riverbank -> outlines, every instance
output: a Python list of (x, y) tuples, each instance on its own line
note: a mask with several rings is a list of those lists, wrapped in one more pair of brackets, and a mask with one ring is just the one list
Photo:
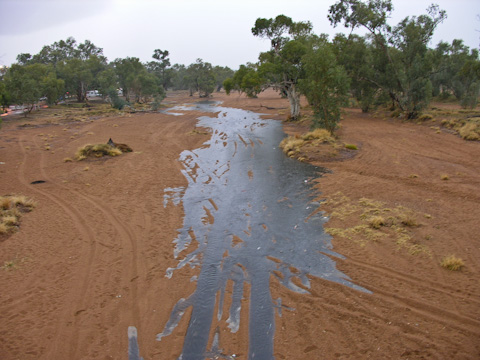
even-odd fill
[[(154, 339), (165, 325), (176, 302), (194, 291), (196, 285), (189, 280), (199, 272), (188, 267), (176, 272), (174, 281), (165, 278), (166, 269), (178, 265), (173, 256), (174, 240), (182, 223), (182, 207), (164, 207), (163, 189), (187, 185), (177, 158), (183, 150), (197, 148), (210, 137), (201, 131), (194, 131), (197, 117), (202, 113), (189, 112), (182, 116), (159, 114), (126, 114), (122, 116), (47, 124), (44, 120), (5, 119), (0, 133), (0, 195), (23, 194), (35, 200), (38, 207), (23, 217), (19, 231), (0, 240), (0, 262), (13, 264), (0, 272), (2, 291), (0, 295), (0, 358), (5, 359), (126, 359), (128, 350), (127, 327), (137, 326), (140, 352), (145, 359), (176, 359), (181, 351), (190, 313), (185, 314), (175, 333), (159, 342)], [(340, 133), (343, 141), (359, 146), (357, 155), (344, 161), (316, 162), (333, 172), (318, 179), (319, 198), (329, 200), (321, 209), (332, 216), (326, 227), (334, 229), (353, 229), (351, 233), (332, 232), (334, 250), (347, 258), (337, 261), (337, 267), (359, 285), (372, 291), (372, 295), (312, 277), (311, 295), (293, 293), (272, 280), (272, 298), (282, 297), (282, 317), (277, 316), (274, 349), (276, 359), (331, 358), (407, 359), (438, 358), (476, 359), (480, 354), (480, 297), (478, 260), (480, 253), (477, 220), (480, 216), (480, 146), (478, 142), (466, 142), (451, 134), (397, 120), (376, 118), (349, 109)], [(289, 102), (268, 91), (255, 100), (215, 93), (213, 100), (224, 101), (223, 106), (242, 108), (267, 114), (268, 118), (285, 119)], [(109, 138), (129, 145), (134, 151), (114, 158), (69, 162), (78, 148), (88, 143), (106, 142)], [(373, 233), (365, 231), (364, 214), (370, 211), (387, 219), (400, 207), (414, 221), (407, 227), (382, 226)], [(245, 359), (248, 332), (243, 326), (233, 338), (220, 343), (224, 353)], [(449, 271), (440, 266), (441, 258), (452, 253), (466, 263), (462, 271)], [(165, 99), (166, 104), (180, 104), (199, 100), (176, 92)], [(292, 134), (303, 130), (287, 124), (285, 130)], [(249, 323), (242, 312), (242, 324)]]

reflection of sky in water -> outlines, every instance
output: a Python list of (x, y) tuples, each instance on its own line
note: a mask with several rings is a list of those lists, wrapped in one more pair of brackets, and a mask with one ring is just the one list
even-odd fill
[(310, 275), (343, 284), (359, 290), (366, 290), (350, 282), (347, 276), (337, 270), (331, 256), (341, 256), (331, 251), (330, 237), (322, 231), (326, 219), (320, 213), (310, 216), (319, 204), (312, 202), (311, 180), (320, 175), (321, 169), (287, 158), (277, 147), (284, 135), (279, 121), (261, 120), (259, 115), (243, 110), (211, 106), (208, 102), (191, 107), (175, 107), (175, 111), (200, 110), (218, 113), (217, 118), (201, 117), (199, 126), (212, 128), (212, 138), (199, 149), (183, 152), (180, 159), (184, 165), (183, 172), (189, 183), (186, 188), (165, 189), (165, 207), (170, 202), (177, 204), (182, 200), (185, 211), (184, 225), (175, 243), (175, 258), (193, 242), (198, 246), (178, 262), (177, 267), (166, 271), (169, 278), (176, 270), (188, 265), (201, 267), (195, 292), (188, 297), (178, 301), (162, 333), (157, 335), (158, 340), (171, 334), (187, 309), (192, 306), (192, 313), (183, 348), (182, 360), (203, 359), (207, 356), (231, 357), (222, 355), (217, 332), (211, 349), (207, 350), (208, 338), (215, 319), (219, 322), (224, 318), (222, 313), (227, 281), (233, 281), (232, 298), (227, 323), (231, 332), (239, 331), (241, 303), (245, 282), (250, 283), (249, 314), (249, 359), (273, 359), (274, 307), (281, 311), (281, 299), (272, 300), (269, 286), (271, 275), (275, 276), (282, 285), (295, 292), (308, 293)]

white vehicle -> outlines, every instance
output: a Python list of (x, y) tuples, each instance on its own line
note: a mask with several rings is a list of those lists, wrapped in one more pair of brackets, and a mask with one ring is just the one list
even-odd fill
[(97, 91), (99, 90), (89, 90), (91, 91), (87, 91), (87, 97), (98, 97), (102, 95)]

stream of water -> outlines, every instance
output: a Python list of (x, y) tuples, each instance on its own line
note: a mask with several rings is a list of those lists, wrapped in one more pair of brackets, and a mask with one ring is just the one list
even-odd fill
[[(228, 280), (233, 282), (227, 325), (232, 333), (238, 332), (240, 326), (249, 326), (248, 359), (273, 359), (273, 343), (275, 328), (275, 308), (281, 314), (282, 307), (281, 299), (273, 299), (269, 290), (272, 276), (288, 289), (300, 293), (308, 293), (310, 276), (318, 277), (363, 291), (369, 291), (352, 283), (347, 276), (336, 269), (333, 257), (342, 257), (331, 250), (330, 238), (322, 229), (327, 219), (321, 212), (311, 215), (320, 204), (313, 201), (313, 179), (318, 178), (325, 170), (287, 158), (277, 146), (285, 135), (279, 121), (261, 119), (259, 114), (239, 109), (227, 108), (211, 102), (201, 102), (191, 106), (179, 106), (171, 110), (175, 116), (193, 109), (213, 114), (199, 118), (198, 126), (210, 129), (212, 136), (200, 149), (182, 152), (180, 159), (184, 167), (183, 173), (189, 182), (186, 188), (165, 189), (164, 206), (183, 204), (185, 214), (183, 226), (175, 240), (174, 256), (178, 259), (178, 266), (167, 270), (166, 277), (172, 277), (177, 270), (189, 265), (201, 269), (196, 280), (196, 290), (188, 297), (179, 299), (161, 333), (156, 336), (159, 341), (173, 332), (188, 308), (192, 310), (181, 356), (181, 360), (201, 360), (210, 357), (233, 359), (233, 354), (223, 354), (217, 333), (209, 350), (208, 343), (214, 321), (219, 322), (227, 317), (222, 314)], [(248, 324), (240, 324), (241, 303), (246, 282), (250, 285)], [(182, 251), (194, 248), (186, 256), (178, 257)]]

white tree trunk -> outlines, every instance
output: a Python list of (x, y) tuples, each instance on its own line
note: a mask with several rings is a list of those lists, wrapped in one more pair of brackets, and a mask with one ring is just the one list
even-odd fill
[(290, 110), (291, 114), (290, 116), (290, 120), (295, 121), (299, 119), (300, 115), (300, 92), (298, 91), (297, 90), (295, 85), (291, 85), (286, 90), (288, 99), (290, 103)]

